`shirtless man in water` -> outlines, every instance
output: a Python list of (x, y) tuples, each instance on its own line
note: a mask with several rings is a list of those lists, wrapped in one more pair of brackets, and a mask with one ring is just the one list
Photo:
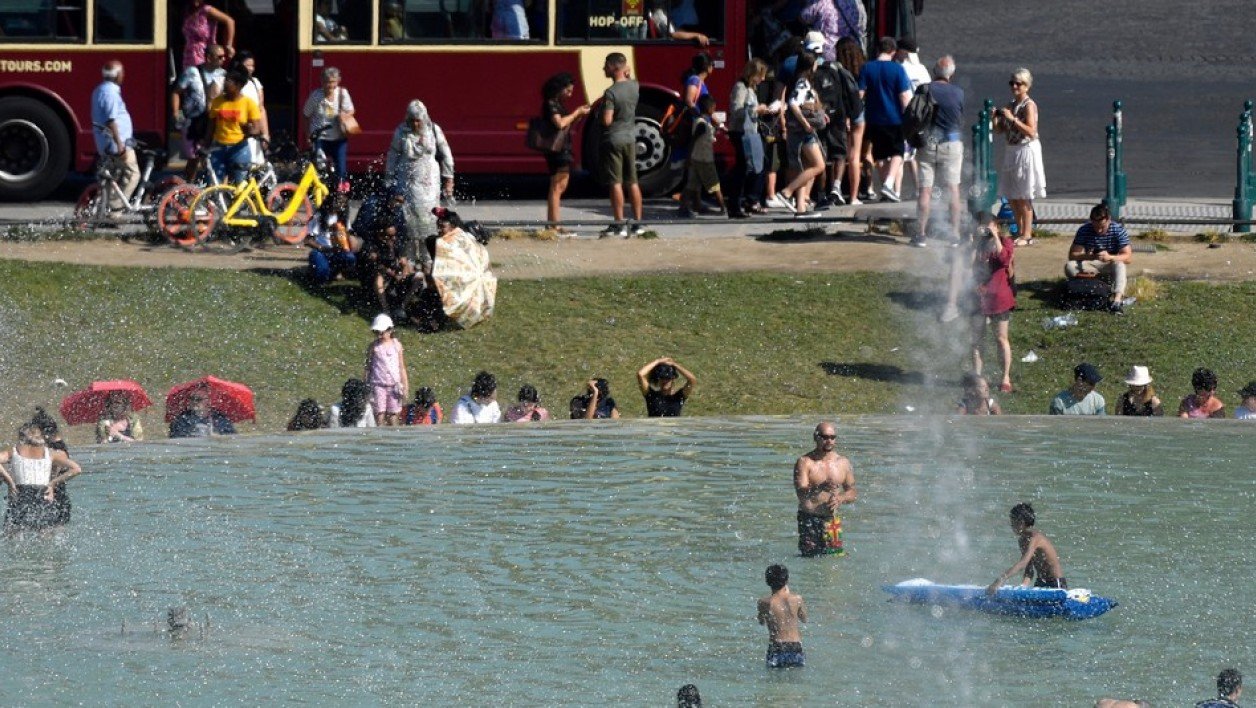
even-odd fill
[(1063, 576), (1062, 566), (1057, 552), (1050, 540), (1042, 533), (1034, 528), (1036, 518), (1032, 506), (1027, 503), (1020, 503), (1013, 507), (1009, 513), (1010, 526), (1017, 537), (1022, 556), (1017, 562), (998, 577), (987, 589), (987, 595), (993, 596), (1003, 582), (1017, 573), (1023, 571), (1022, 586), (1029, 586), (1032, 581), (1033, 587), (1067, 589), (1067, 581)]
[(799, 504), (797, 519), (800, 553), (805, 557), (844, 554), (841, 536), (841, 521), (837, 514), (840, 505), (855, 501), (857, 497), (853, 472), (849, 460), (835, 451), (836, 434), (834, 424), (822, 421), (814, 430), (815, 448), (797, 460), (794, 469), (794, 485)]
[(801, 667), (805, 665), (805, 658), (801, 643), (800, 623), (808, 621), (802, 596), (790, 591), (788, 584), (789, 575), (786, 566), (777, 564), (767, 568), (764, 579), (772, 592), (758, 601), (758, 623), (767, 626), (769, 633), (769, 644), (766, 656), (766, 663), (769, 668)]

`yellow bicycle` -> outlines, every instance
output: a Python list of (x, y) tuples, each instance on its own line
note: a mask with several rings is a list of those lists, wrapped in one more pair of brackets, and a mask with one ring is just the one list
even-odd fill
[(299, 184), (285, 183), (274, 186), (267, 198), (262, 192), (256, 179), (252, 176), (238, 184), (220, 184), (209, 187), (202, 191), (190, 205), (185, 242), (200, 244), (210, 238), (223, 235), (233, 229), (253, 231), (255, 236), (270, 237), (279, 242), (297, 245), (303, 241), (308, 232), (308, 225), (314, 214), (314, 208), (320, 206), (329, 194), (329, 189), (321, 179), (312, 161), (307, 166)]

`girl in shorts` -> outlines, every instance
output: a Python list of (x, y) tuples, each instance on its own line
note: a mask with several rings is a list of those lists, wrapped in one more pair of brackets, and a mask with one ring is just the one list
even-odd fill
[(393, 335), (394, 324), (390, 316), (381, 313), (374, 318), (371, 327), (376, 336), (375, 342), (368, 346), (365, 369), (366, 381), (371, 388), (371, 400), (378, 426), (396, 425), (409, 384), (405, 366), (403, 346)]

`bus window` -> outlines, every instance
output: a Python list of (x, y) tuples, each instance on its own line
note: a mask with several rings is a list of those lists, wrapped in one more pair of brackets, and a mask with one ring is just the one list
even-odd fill
[(680, 41), (690, 42), (698, 32), (716, 42), (723, 36), (724, 6), (722, 0), (559, 0), (559, 39), (566, 41), (659, 41), (663, 42)]
[(368, 43), (370, 39), (372, 3), (362, 0), (316, 0), (314, 7), (313, 41), (317, 44), (336, 43), (349, 43), (353, 44)]
[(153, 42), (153, 5), (151, 0), (96, 0), (94, 13), (95, 41), (105, 43), (149, 44)]
[(0, 43), (29, 42), (84, 42), (85, 10), (83, 0), (0, 0)]
[(545, 13), (547, 9), (544, 0), (378, 0), (380, 16), (380, 43), (490, 42), (513, 41), (544, 42), (548, 34)]

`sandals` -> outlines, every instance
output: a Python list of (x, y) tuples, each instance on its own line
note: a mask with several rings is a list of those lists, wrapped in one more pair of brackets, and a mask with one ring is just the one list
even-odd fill
[(1013, 243), (1018, 247), (1031, 246), (1035, 244), (1036, 239), (1032, 236), (1028, 238), (1019, 238)]

